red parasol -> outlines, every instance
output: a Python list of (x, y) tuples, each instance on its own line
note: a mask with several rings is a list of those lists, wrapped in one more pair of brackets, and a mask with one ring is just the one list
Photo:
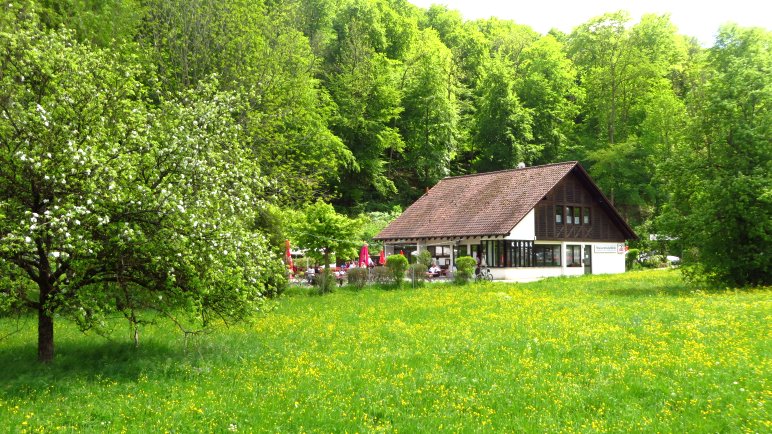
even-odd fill
[(400, 255), (405, 256), (404, 251), (402, 250), (400, 250)]
[(365, 242), (363, 246), (360, 251), (358, 266), (361, 267), (368, 267), (369, 263), (369, 253), (368, 244)]
[(385, 253), (383, 249), (381, 249), (379, 257), (379, 265), (384, 265), (386, 261), (385, 257)]
[(285, 240), (285, 261), (288, 267), (291, 269), (293, 268), (293, 262), (291, 254), (290, 246), (290, 242), (287, 238), (287, 240)]

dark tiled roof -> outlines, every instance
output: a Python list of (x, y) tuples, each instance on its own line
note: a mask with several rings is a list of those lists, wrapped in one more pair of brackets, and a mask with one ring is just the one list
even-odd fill
[(381, 240), (442, 237), (507, 235), (520, 221), (550, 190), (579, 163), (569, 162), (479, 174), (445, 178), (427, 192), (374, 238)]

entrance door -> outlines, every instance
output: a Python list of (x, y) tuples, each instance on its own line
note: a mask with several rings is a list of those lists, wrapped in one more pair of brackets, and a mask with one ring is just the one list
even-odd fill
[(584, 274), (592, 274), (592, 246), (590, 245), (585, 245), (584, 248)]

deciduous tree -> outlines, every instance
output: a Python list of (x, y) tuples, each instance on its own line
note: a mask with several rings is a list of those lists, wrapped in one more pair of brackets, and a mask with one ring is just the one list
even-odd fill
[(331, 288), (328, 281), (330, 271), (327, 267), (330, 263), (332, 253), (344, 257), (351, 257), (355, 255), (356, 248), (361, 241), (361, 223), (355, 219), (351, 219), (336, 212), (332, 205), (320, 200), (304, 208), (304, 214), (293, 229), (294, 233), (294, 238), (300, 248), (306, 249), (308, 255), (322, 260), (325, 268), (325, 280), (322, 284), (322, 290), (326, 292)]
[(457, 111), (455, 79), (452, 74), (452, 53), (439, 39), (433, 29), (428, 29), (421, 32), (408, 59), (404, 62), (401, 87), (403, 95), (402, 102), (404, 109), (399, 120), (400, 132), (405, 142), (404, 159), (400, 172), (403, 178), (412, 178), (412, 185), (420, 187), (432, 186), (440, 179), (449, 174), (449, 164), (456, 152), (457, 128)]
[(769, 248), (772, 238), (772, 81), (772, 33), (758, 28), (745, 28), (729, 25), (721, 28), (715, 46), (709, 50), (707, 68), (702, 72), (706, 82), (689, 97), (689, 109), (695, 114), (686, 142), (674, 147), (672, 155), (662, 166), (660, 173), (671, 196), (659, 224), (672, 235), (685, 250), (685, 264), (692, 278), (705, 278), (719, 285), (768, 285), (772, 283), (772, 256)]
[(342, 171), (337, 187), (342, 196), (337, 202), (348, 208), (364, 207), (372, 200), (387, 200), (396, 193), (395, 183), (387, 175), (385, 162), (387, 152), (401, 152), (405, 143), (394, 125), (401, 111), (401, 94), (397, 84), (399, 61), (388, 57), (386, 53), (387, 47), (386, 32), (380, 11), (372, 4), (363, 0), (359, 0), (347, 5), (336, 18), (334, 25), (336, 39), (325, 66), (325, 83), (337, 108), (331, 124), (332, 131), (341, 138), (354, 157), (354, 162)]
[(41, 32), (34, 21), (14, 32), (0, 34), (0, 111), (0, 215), (0, 267), (24, 282), (0, 288), (4, 296), (18, 300), (38, 313), (38, 354), (40, 361), (50, 361), (54, 355), (54, 319), (58, 314), (76, 320), (84, 329), (99, 325), (105, 313), (123, 312), (135, 327), (140, 309), (154, 309), (182, 323), (182, 318), (196, 318), (207, 323), (213, 313), (224, 319), (241, 319), (258, 308), (275, 265), (266, 251), (263, 238), (247, 228), (261, 184), (258, 171), (241, 145), (243, 137), (232, 116), (239, 99), (215, 91), (216, 82), (179, 97), (162, 98), (157, 106), (146, 103), (147, 89), (135, 78), (142, 73), (139, 66), (119, 62), (112, 52), (77, 43), (68, 31)]

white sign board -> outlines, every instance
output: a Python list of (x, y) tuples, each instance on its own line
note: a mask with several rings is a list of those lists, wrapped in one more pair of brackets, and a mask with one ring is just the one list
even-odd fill
[(594, 253), (613, 253), (624, 254), (625, 250), (624, 249), (624, 244), (595, 244), (594, 247)]

